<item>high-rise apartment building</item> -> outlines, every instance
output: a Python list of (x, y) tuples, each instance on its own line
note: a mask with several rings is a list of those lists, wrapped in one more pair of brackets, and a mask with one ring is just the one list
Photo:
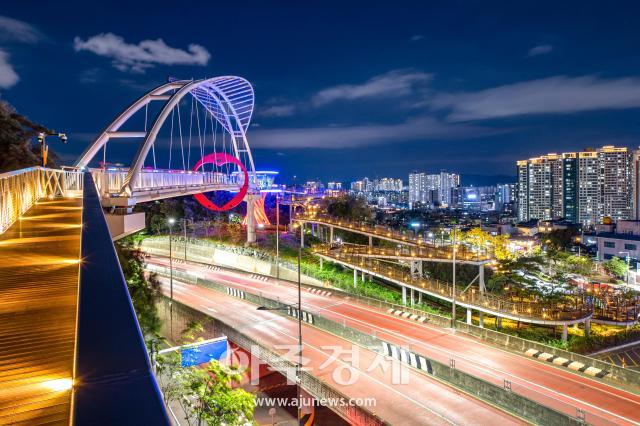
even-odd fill
[(577, 180), (577, 221), (587, 226), (594, 225), (599, 223), (600, 209), (599, 210), (600, 196), (599, 177), (600, 173), (598, 155), (597, 151), (592, 150), (588, 151), (576, 153), (578, 157), (577, 162), (578, 171)]
[(634, 167), (633, 154), (627, 147), (621, 147), (605, 146), (598, 151), (600, 172), (601, 202), (601, 210), (602, 216), (609, 217), (616, 221), (622, 219), (629, 219), (633, 217), (633, 197), (631, 196), (634, 186), (634, 181), (633, 177)]
[(596, 150), (591, 149), (575, 153), (551, 154), (517, 162), (518, 182), (518, 219), (523, 222), (532, 219), (547, 220), (563, 218), (569, 221), (589, 226), (596, 225), (605, 217), (610, 217), (614, 220), (634, 218), (636, 170), (633, 152), (627, 148), (605, 146)]
[(517, 196), (516, 190), (517, 184), (511, 183), (506, 184), (497, 184), (495, 191), (495, 210), (500, 211), (504, 211), (508, 205), (510, 209), (513, 209), (513, 204), (515, 203)]
[(451, 195), (452, 189), (459, 187), (460, 183), (460, 175), (446, 172), (442, 172), (438, 174), (412, 173), (409, 176), (409, 202), (413, 205), (418, 202), (428, 204), (437, 203), (444, 207), (450, 206), (452, 200)]

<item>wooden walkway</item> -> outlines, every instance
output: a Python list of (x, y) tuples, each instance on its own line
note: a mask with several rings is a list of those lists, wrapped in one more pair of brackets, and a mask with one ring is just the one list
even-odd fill
[(70, 424), (71, 410), (71, 388), (74, 363), (80, 241), (82, 222), (82, 199), (43, 200), (28, 211), (23, 218), (0, 236), (0, 424)]

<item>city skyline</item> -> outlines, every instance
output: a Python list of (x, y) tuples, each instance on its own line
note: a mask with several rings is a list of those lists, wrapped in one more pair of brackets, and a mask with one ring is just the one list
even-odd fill
[[(284, 180), (292, 178), (348, 181), (362, 175), (405, 176), (410, 170), (455, 170), (463, 176), (515, 176), (514, 161), (543, 152), (580, 150), (586, 147), (611, 144), (636, 148), (640, 131), (635, 115), (640, 104), (639, 60), (634, 53), (634, 24), (629, 18), (639, 6), (629, 2), (618, 8), (605, 9), (592, 4), (570, 3), (548, 15), (544, 4), (520, 5), (450, 2), (412, 7), (412, 14), (376, 5), (340, 5), (341, 14), (333, 13), (331, 5), (321, 8), (310, 5), (291, 5), (276, 12), (269, 5), (247, 2), (240, 22), (234, 5), (203, 6), (199, 13), (233, 17), (205, 27), (187, 25), (196, 15), (170, 4), (160, 5), (151, 12), (141, 5), (126, 5), (131, 13), (120, 16), (118, 7), (97, 5), (95, 15), (78, 18), (79, 2), (51, 5), (26, 2), (5, 5), (0, 22), (0, 96), (32, 119), (69, 134), (70, 145), (51, 147), (70, 163), (121, 108), (120, 98), (130, 102), (150, 88), (165, 81), (168, 75), (187, 78), (229, 74), (245, 76), (256, 88), (256, 115), (248, 135), (262, 169), (278, 168)], [(181, 31), (166, 34), (155, 27), (159, 19), (175, 23)], [(263, 37), (233, 30), (238, 23), (259, 28)], [(242, 45), (242, 49), (227, 48), (231, 40)], [(297, 24), (303, 23), (308, 31), (297, 32)], [(48, 79), (41, 79), (41, 70), (47, 69)], [(465, 30), (451, 32), (452, 25)]]

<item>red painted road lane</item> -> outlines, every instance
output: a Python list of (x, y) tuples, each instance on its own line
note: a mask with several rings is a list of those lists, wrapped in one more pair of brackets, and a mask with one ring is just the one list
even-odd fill
[[(495, 347), (462, 333), (453, 334), (448, 330), (389, 315), (382, 310), (358, 304), (356, 300), (345, 303), (343, 299), (322, 296), (303, 291), (303, 301), (307, 309), (318, 312), (326, 317), (368, 333), (374, 332), (377, 336), (392, 343), (409, 346), (411, 350), (448, 364), (450, 358), (456, 359), (456, 367), (475, 376), (502, 386), (504, 378), (511, 382), (512, 390), (541, 403), (575, 416), (577, 407), (586, 412), (586, 421), (593, 424), (640, 424), (640, 396), (614, 387), (593, 379)], [(267, 297), (277, 297), (289, 301), (297, 300), (297, 287), (289, 282), (272, 279), (266, 282), (253, 279), (242, 273), (225, 270), (211, 271), (198, 264), (189, 264), (189, 270), (198, 272), (204, 277), (256, 293), (261, 292)], [(168, 265), (168, 259), (154, 257), (149, 259), (150, 263)]]
[[(305, 325), (303, 329), (304, 355), (309, 361), (305, 366), (314, 375), (352, 398), (376, 398), (377, 404), (373, 410), (382, 417), (394, 424), (402, 425), (421, 424), (429, 425), (468, 424), (486, 425), (495, 422), (507, 425), (525, 423), (508, 414), (415, 371), (407, 368), (408, 384), (393, 384), (392, 369), (370, 368), (377, 356), (375, 352), (359, 347), (355, 353), (351, 352), (352, 344), (333, 335)], [(290, 344), (293, 348), (297, 343), (297, 321), (268, 311), (258, 311), (254, 305), (206, 288), (174, 281), (174, 298), (178, 301), (217, 318), (292, 360), (296, 357), (281, 346)], [(337, 383), (333, 376), (336, 367), (341, 367), (344, 379), (349, 377), (346, 369), (350, 364), (357, 372), (357, 378), (354, 384), (348, 385)], [(168, 295), (168, 279), (161, 278), (163, 292)], [(343, 353), (337, 354), (333, 347), (339, 347)], [(351, 361), (352, 354), (357, 360)], [(335, 362), (329, 361), (337, 357)]]

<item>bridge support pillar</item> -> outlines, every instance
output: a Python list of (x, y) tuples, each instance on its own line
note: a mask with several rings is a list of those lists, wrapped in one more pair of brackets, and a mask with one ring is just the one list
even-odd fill
[(418, 304), (421, 304), (422, 302), (422, 292), (418, 292)]
[(365, 273), (363, 269), (361, 272), (361, 279), (364, 284), (365, 281)]
[(472, 310), (468, 308), (467, 307), (466, 314), (467, 312), (466, 319), (466, 323), (470, 325), (472, 324)]
[(479, 327), (482, 328), (484, 327), (484, 316), (483, 312), (479, 312)]
[(567, 342), (568, 336), (568, 328), (567, 324), (563, 324), (562, 333), (562, 342), (565, 343)]
[(414, 279), (419, 278), (417, 279), (422, 278), (422, 261), (419, 260), (415, 261), (411, 261), (410, 267), (411, 271), (411, 277)]
[(500, 317), (496, 317), (496, 328), (498, 329), (502, 329), (502, 318)]
[(353, 271), (353, 284), (355, 288), (357, 285), (357, 271), (355, 268)]
[(402, 303), (405, 307), (407, 303), (407, 288), (404, 286), (402, 286)]
[(485, 270), (484, 269), (484, 264), (480, 264), (482, 265), (479, 265), (479, 286), (481, 294), (482, 294), (486, 291), (484, 275)]
[(585, 337), (589, 337), (590, 335), (590, 328), (591, 320), (589, 319), (587, 319), (584, 324), (585, 329), (584, 333)]
[(322, 271), (323, 265), (323, 259), (321, 256), (319, 259), (319, 266)]
[(412, 307), (415, 305), (414, 290), (412, 287), (410, 290), (410, 303)]
[(255, 209), (256, 199), (263, 199), (260, 193), (256, 194), (248, 193), (244, 199), (247, 205), (246, 221), (247, 225), (247, 244), (254, 244), (256, 241), (256, 226)]
[(370, 249), (372, 246), (373, 248), (373, 242), (372, 238), (374, 238), (370, 235), (369, 234), (368, 241)]
[(331, 226), (329, 228), (330, 231), (329, 236), (329, 244), (332, 244), (334, 240), (334, 228), (335, 227)]
[(304, 248), (304, 222), (300, 222), (300, 243), (302, 248)]

